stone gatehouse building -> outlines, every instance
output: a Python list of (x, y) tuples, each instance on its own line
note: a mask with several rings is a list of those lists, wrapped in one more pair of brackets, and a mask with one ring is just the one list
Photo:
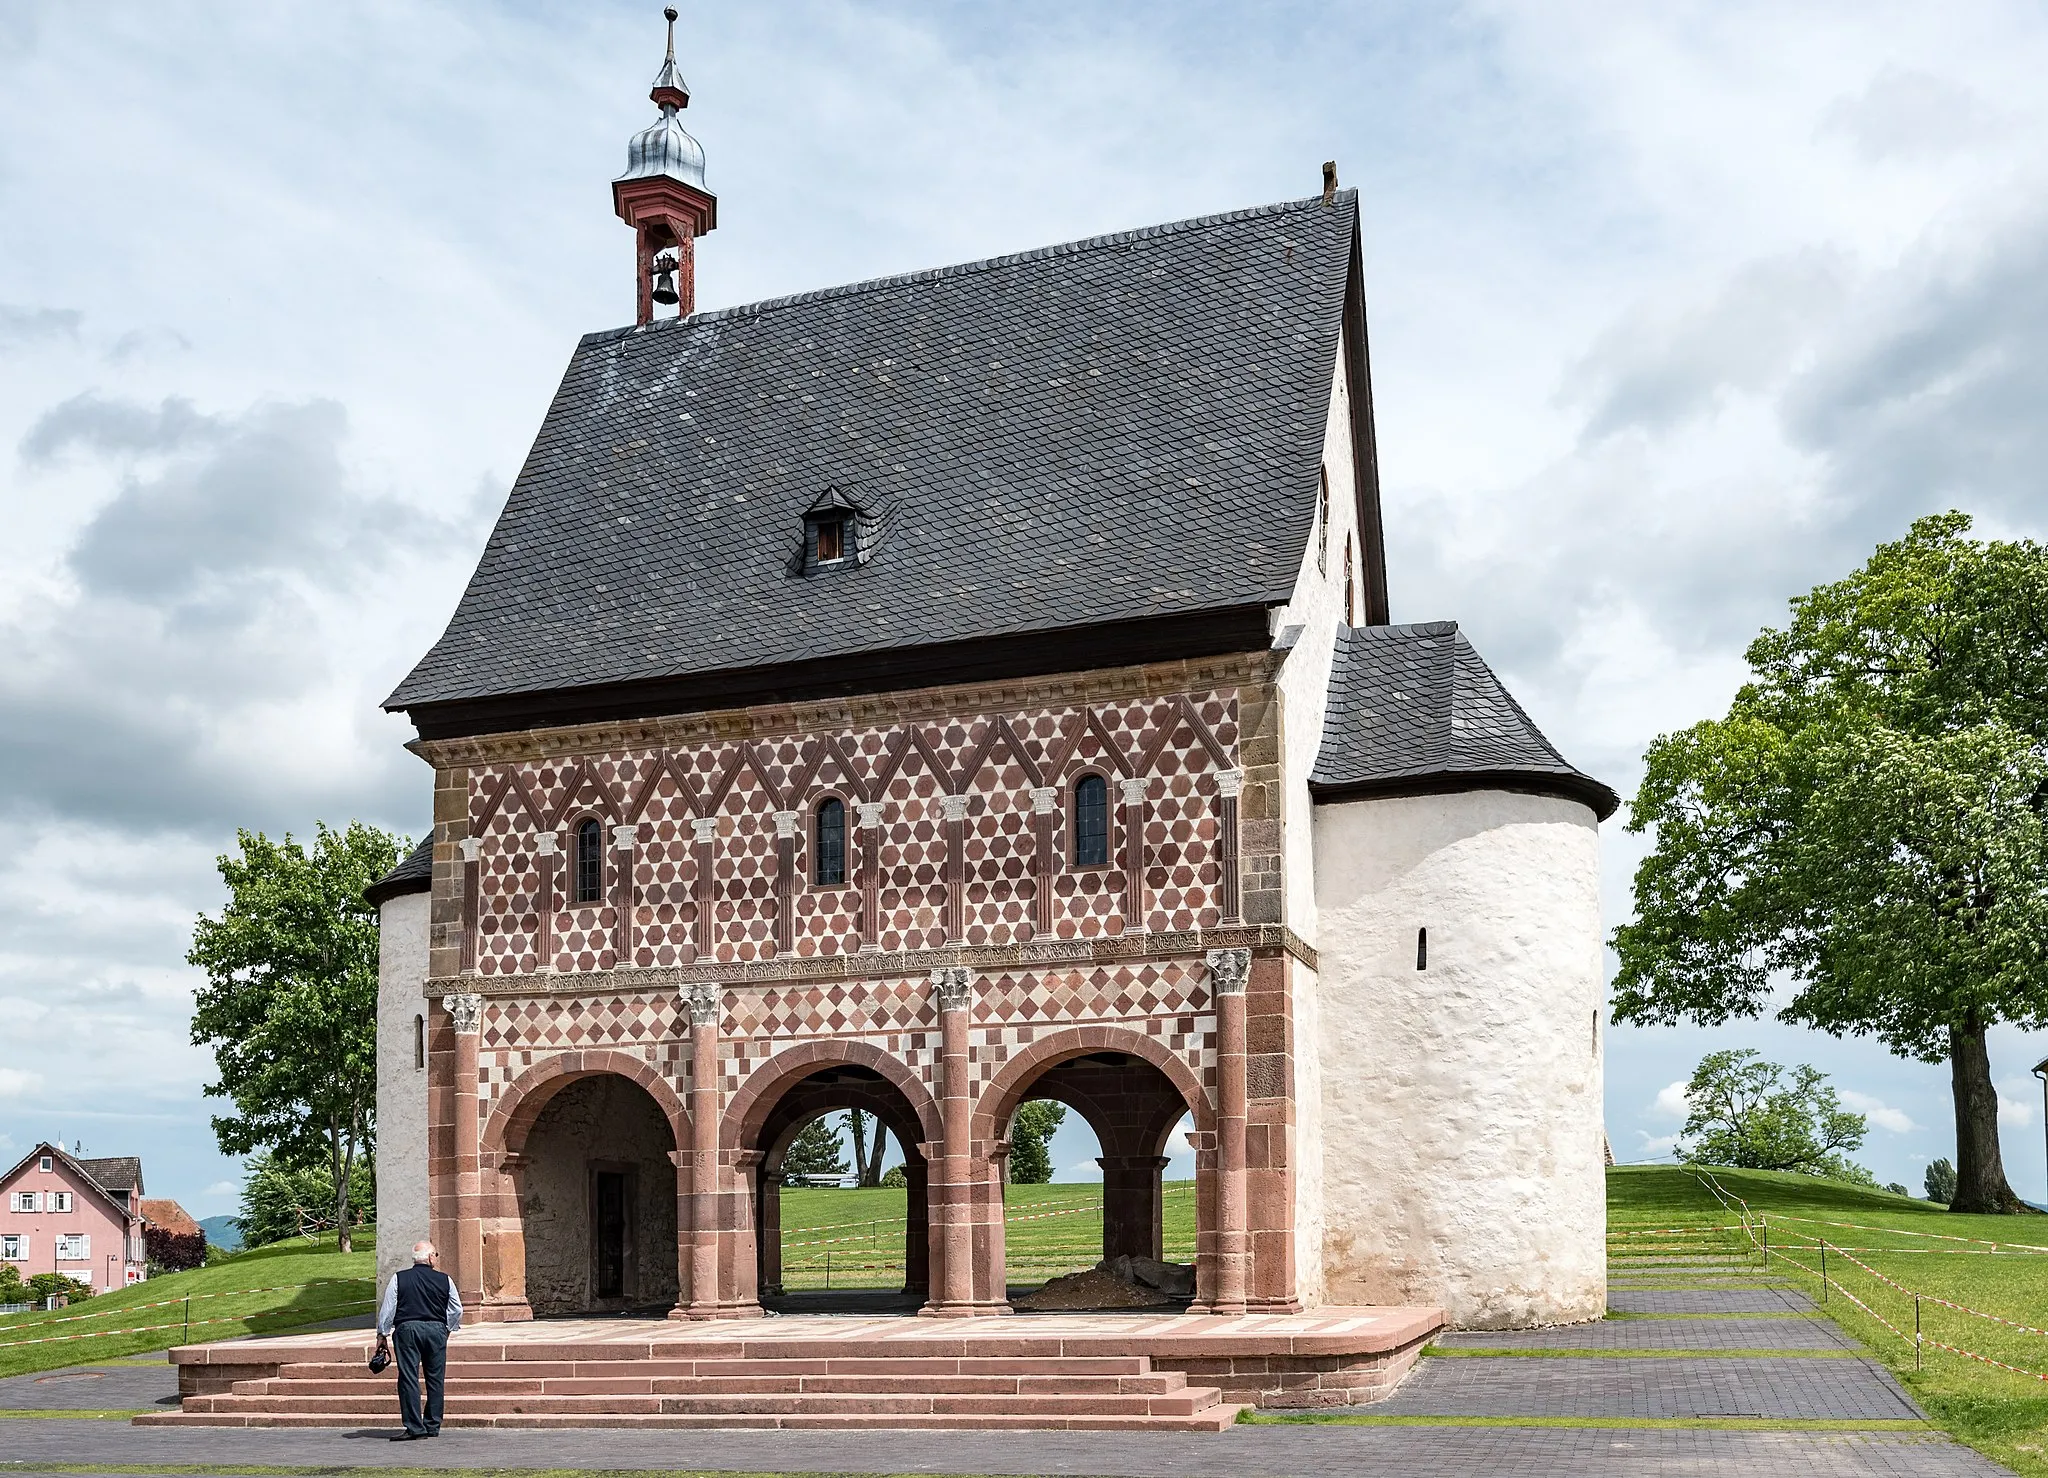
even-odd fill
[(667, 1306), (683, 1319), (747, 1316), (778, 1286), (780, 1158), (799, 1129), (825, 1111), (868, 1110), (898, 1141), (908, 1182), (908, 1283), (935, 1316), (1006, 1308), (1003, 1165), (1011, 1116), (1035, 1097), (1071, 1105), (1102, 1144), (1105, 1253), (1158, 1254), (1169, 1137), (1187, 1134), (1196, 1163), (1197, 1308), (1229, 1312), (1380, 1303), (1440, 1305), (1455, 1324), (1496, 1326), (1593, 1318), (1605, 1309), (1596, 829), (1616, 800), (1548, 745), (1453, 623), (1392, 626), (1372, 416), (1357, 197), (1348, 190), (735, 308), (694, 312), (694, 245), (717, 221), (672, 59), (613, 195), (637, 242), (638, 323), (582, 339), (448, 630), (392, 694), (434, 775), (432, 836), (372, 893), (384, 918), (379, 1100), (382, 1261), (429, 1233), (484, 1319)]

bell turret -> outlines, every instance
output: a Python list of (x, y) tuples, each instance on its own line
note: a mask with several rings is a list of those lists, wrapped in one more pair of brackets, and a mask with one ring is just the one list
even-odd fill
[(649, 94), (662, 115), (629, 142), (627, 171), (613, 181), (615, 210), (636, 233), (636, 323), (651, 322), (656, 304), (676, 305), (679, 317), (695, 312), (694, 240), (716, 226), (716, 198), (705, 188), (703, 147), (681, 125), (679, 113), (689, 105), (689, 91), (675, 59), (674, 32), (677, 11), (672, 7), (663, 11), (669, 27), (666, 58)]

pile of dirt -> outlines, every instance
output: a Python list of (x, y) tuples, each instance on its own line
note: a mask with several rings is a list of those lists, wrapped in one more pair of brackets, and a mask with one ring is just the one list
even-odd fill
[(1027, 1310), (1053, 1310), (1064, 1311), (1150, 1308), (1172, 1304), (1174, 1300), (1159, 1290), (1119, 1279), (1102, 1267), (1098, 1267), (1053, 1279), (1035, 1293), (1011, 1300), (1014, 1307)]

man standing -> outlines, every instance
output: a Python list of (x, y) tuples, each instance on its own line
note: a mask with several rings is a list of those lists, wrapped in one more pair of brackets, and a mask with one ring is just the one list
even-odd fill
[[(392, 1276), (384, 1293), (377, 1321), (378, 1336), (393, 1338), (398, 1369), (398, 1389), (404, 1432), (391, 1440), (416, 1440), (439, 1435), (443, 1412), (447, 1337), (460, 1326), (463, 1308), (453, 1281), (434, 1266), (437, 1255), (433, 1243), (423, 1240), (413, 1245), (413, 1265)], [(423, 1415), (420, 1394), (421, 1374), (425, 1375), (426, 1401)]]

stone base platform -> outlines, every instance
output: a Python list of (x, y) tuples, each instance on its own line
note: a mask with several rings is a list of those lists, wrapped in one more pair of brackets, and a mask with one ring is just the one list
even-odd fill
[[(1309, 1313), (1249, 1316), (1090, 1314), (974, 1318), (940, 1324), (915, 1318), (800, 1316), (690, 1324), (624, 1319), (554, 1320), (465, 1328), (450, 1341), (445, 1422), (456, 1427), (859, 1428), (1223, 1430), (1248, 1406), (1298, 1408), (1364, 1404), (1390, 1394), (1443, 1321), (1436, 1308), (1323, 1308)], [(183, 1409), (137, 1417), (137, 1425), (395, 1427), (397, 1407), (393, 1372), (373, 1377), (365, 1365), (375, 1337), (361, 1330), (175, 1347)]]

